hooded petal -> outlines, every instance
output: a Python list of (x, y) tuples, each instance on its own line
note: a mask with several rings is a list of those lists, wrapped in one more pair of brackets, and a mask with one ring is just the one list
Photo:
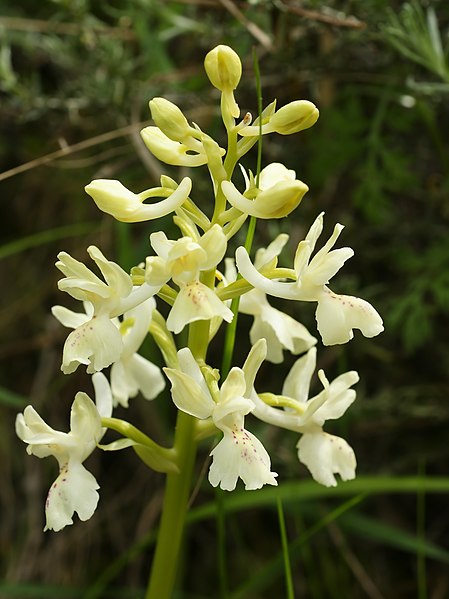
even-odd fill
[(189, 323), (200, 320), (210, 320), (215, 317), (219, 317), (230, 323), (233, 318), (233, 313), (217, 296), (214, 291), (198, 281), (195, 281), (186, 285), (181, 288), (167, 319), (167, 329), (177, 334)]
[(259, 182), (258, 186), (260, 190), (265, 190), (270, 188), (282, 181), (294, 181), (296, 177), (295, 171), (286, 167), (281, 163), (271, 163), (260, 171)]
[[(70, 435), (76, 439), (77, 443), (76, 451), (72, 451), (70, 455), (76, 455), (80, 462), (84, 461), (92, 452), (100, 438), (102, 434), (100, 415), (96, 406), (85, 392), (78, 392), (75, 397), (71, 410), (70, 423)], [(102, 381), (97, 381), (97, 390)]]
[(206, 258), (201, 265), (201, 270), (209, 270), (216, 267), (222, 260), (225, 254), (227, 246), (227, 239), (222, 229), (219, 225), (214, 225), (200, 238), (199, 242), (200, 246), (205, 250)]
[(172, 397), (175, 404), (178, 408), (198, 418), (203, 419), (210, 417), (216, 405), (211, 395), (201, 371), (190, 349), (186, 347), (181, 349), (177, 352), (179, 364), (179, 369), (164, 368), (164, 372), (172, 383)]
[(204, 150), (197, 153), (193, 153), (190, 147), (182, 143), (172, 140), (167, 136), (157, 127), (150, 126), (143, 129), (140, 134), (145, 145), (156, 158), (168, 164), (175, 166), (188, 166), (193, 167), (203, 165), (207, 163), (207, 157)]
[(154, 194), (158, 189), (145, 191), (139, 194), (134, 194), (117, 180), (103, 179), (95, 180), (85, 187), (85, 191), (93, 198), (99, 209), (123, 222), (142, 222), (159, 218), (171, 213), (182, 205), (189, 195), (191, 188), (191, 181), (187, 176), (181, 182), (177, 188), (166, 198), (154, 204), (144, 204), (143, 201)]
[(175, 369), (169, 368), (164, 368), (164, 372), (169, 379), (172, 385), (171, 390), (173, 401), (178, 408), (186, 413), (201, 419), (205, 419), (210, 417), (216, 405), (210, 394), (205, 392), (203, 388), (191, 377), (185, 373)]
[(232, 182), (228, 181), (223, 181), (221, 185), (223, 193), (230, 204), (242, 212), (261, 219), (280, 218), (285, 217), (296, 208), (309, 188), (302, 181), (296, 180), (282, 180), (266, 190), (260, 191), (254, 200), (249, 199), (240, 193)]

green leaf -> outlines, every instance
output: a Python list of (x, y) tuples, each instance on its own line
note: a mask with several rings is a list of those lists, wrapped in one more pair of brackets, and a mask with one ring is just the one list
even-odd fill
[(0, 386), (0, 403), (7, 406), (18, 408), (22, 409), (29, 403), (26, 397), (13, 392), (6, 388)]
[(95, 222), (85, 222), (76, 224), (59, 227), (40, 232), (29, 236), (24, 237), (6, 244), (0, 247), (0, 259), (19, 253), (23, 251), (61, 239), (65, 239), (71, 237), (84, 235), (94, 230), (99, 224)]
[(413, 554), (416, 554), (420, 552), (429, 558), (433, 558), (444, 563), (449, 563), (449, 551), (446, 550), (424, 539), (418, 538), (416, 535), (400, 529), (398, 527), (358, 514), (345, 515), (342, 520), (342, 524), (346, 530), (350, 530), (372, 541), (377, 541)]

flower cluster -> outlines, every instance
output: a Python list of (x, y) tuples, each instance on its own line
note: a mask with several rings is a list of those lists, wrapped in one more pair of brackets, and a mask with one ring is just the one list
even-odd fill
[[(46, 529), (59, 530), (71, 522), (75, 511), (82, 521), (92, 516), (98, 501), (97, 480), (82, 464), (96, 447), (111, 450), (133, 447), (140, 459), (158, 471), (176, 473), (181, 468), (176, 448), (163, 448), (127, 421), (111, 417), (114, 406), (128, 407), (130, 399), (139, 393), (149, 401), (159, 396), (169, 380), (171, 399), (177, 409), (193, 418), (195, 434), (191, 443), (219, 434), (219, 441), (211, 451), (210, 484), (232, 491), (240, 478), (248, 490), (277, 484), (277, 474), (271, 470), (270, 456), (260, 440), (246, 428), (246, 416), (299, 433), (298, 457), (318, 483), (329, 486), (337, 485), (336, 473), (345, 481), (355, 477), (356, 459), (347, 441), (323, 431), (325, 421), (341, 417), (357, 396), (352, 388), (359, 378), (352, 370), (329, 382), (322, 370), (317, 373), (323, 390), (309, 398), (309, 390), (316, 365), (317, 339), (299, 322), (270, 304), (267, 295), (293, 301), (316, 302), (317, 329), (324, 345), (343, 344), (353, 338), (355, 328), (368, 338), (383, 331), (382, 318), (368, 302), (356, 297), (335, 294), (327, 284), (353, 254), (352, 248), (333, 249), (343, 228), (339, 223), (328, 240), (319, 248), (324, 216), (321, 212), (296, 250), (291, 267), (278, 265), (279, 257), (289, 238), (283, 233), (251, 257), (249, 247), (238, 247), (234, 257), (226, 258), (229, 242), (251, 219), (277, 219), (286, 217), (298, 207), (309, 188), (292, 170), (279, 163), (267, 164), (256, 175), (244, 169), (241, 162), (263, 134), (291, 135), (312, 126), (318, 120), (318, 110), (309, 100), (294, 101), (278, 109), (274, 101), (253, 122), (250, 113), (241, 118), (235, 95), (243, 70), (239, 56), (228, 46), (218, 46), (206, 55), (205, 70), (213, 86), (221, 93), (221, 115), (227, 135), (227, 148), (223, 148), (195, 123), (190, 123), (179, 107), (165, 98), (153, 98), (149, 105), (154, 124), (141, 132), (143, 142), (154, 156), (167, 164), (191, 168), (206, 165), (212, 182), (213, 210), (206, 215), (195, 200), (190, 177), (177, 181), (163, 174), (159, 186), (135, 194), (116, 180), (97, 179), (84, 188), (100, 209), (126, 224), (152, 220), (171, 214), (181, 234), (178, 239), (169, 239), (163, 231), (151, 233), (149, 255), (128, 274), (93, 245), (86, 250), (98, 269), (98, 274), (65, 252), (59, 253), (56, 265), (63, 275), (58, 287), (83, 304), (78, 313), (61, 306), (52, 307), (54, 316), (71, 330), (64, 345), (61, 369), (67, 375), (82, 367), (92, 376), (96, 403), (80, 391), (72, 404), (70, 432), (64, 433), (51, 429), (30, 405), (17, 417), (16, 434), (28, 445), (27, 452), (42, 458), (53, 454), (61, 471), (49, 492), (46, 507)], [(229, 307), (233, 298), (239, 298), (239, 312), (254, 317), (245, 365), (220, 371), (207, 362), (207, 347), (220, 326), (237, 318), (237, 309)], [(297, 356), (278, 396), (256, 388), (256, 375), (264, 360), (280, 364), (289, 353)], [(138, 352), (149, 334), (160, 349), (165, 365), (162, 370)], [(108, 445), (99, 444), (108, 427), (122, 436)], [(244, 189), (239, 190), (233, 174), (238, 164), (244, 174)], [(157, 309), (156, 299), (169, 305), (166, 319)], [(175, 337), (188, 326), (188, 345), (179, 347), (186, 336)]]

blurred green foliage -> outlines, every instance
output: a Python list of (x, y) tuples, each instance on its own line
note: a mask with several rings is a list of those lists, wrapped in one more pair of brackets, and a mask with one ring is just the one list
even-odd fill
[[(205, 53), (217, 43), (231, 44), (244, 60), (244, 76), (238, 92), (238, 105), (254, 114), (256, 106), (251, 49), (255, 46), (259, 56), (265, 105), (277, 97), (279, 105), (302, 97), (316, 102), (322, 114), (316, 127), (293, 138), (264, 139), (264, 161), (282, 161), (311, 187), (296, 216), (279, 225), (291, 234), (290, 254), (319, 211), (324, 210), (329, 231), (337, 221), (347, 225), (340, 242), (354, 248), (355, 255), (342, 272), (339, 291), (361, 295), (373, 303), (385, 319), (386, 331), (381, 337), (322, 351), (322, 365), (331, 377), (347, 367), (361, 371), (356, 410), (342, 423), (356, 448), (362, 474), (416, 474), (417, 464), (424, 462), (429, 476), (447, 473), (449, 283), (449, 40), (449, 4), (443, 0), (392, 2), (385, 0), (318, 1), (270, 0), (231, 2), (237, 13), (218, 0), (179, 1), (149, 0), (23, 0), (2, 8), (0, 19), (0, 80), (1, 230), (0, 265), (3, 284), (0, 312), (0, 400), (4, 414), (0, 422), (0, 455), (2, 464), (0, 554), (6, 581), (4, 596), (40, 596), (38, 583), (79, 589), (104, 574), (117, 555), (123, 559), (113, 572), (119, 587), (143, 588), (148, 565), (139, 548), (126, 568), (126, 548), (132, 539), (142, 539), (157, 521), (162, 479), (138, 467), (130, 454), (112, 463), (109, 456), (96, 456), (103, 497), (94, 520), (54, 536), (41, 534), (43, 501), (54, 467), (28, 458), (13, 433), (14, 416), (24, 397), (43, 411), (55, 427), (66, 427), (67, 411), (75, 392), (88, 384), (81, 374), (68, 380), (59, 373), (60, 354), (65, 334), (48, 316), (50, 305), (65, 301), (56, 291), (55, 255), (63, 248), (83, 260), (88, 243), (97, 243), (107, 254), (128, 267), (148, 254), (148, 225), (123, 226), (98, 213), (81, 188), (96, 176), (118, 178), (135, 191), (151, 185), (166, 168), (145, 153), (137, 133), (149, 119), (148, 100), (162, 94), (178, 104), (192, 121), (221, 135), (216, 92), (209, 87), (201, 65)], [(407, 498), (385, 497), (362, 504), (368, 522), (379, 520), (388, 528), (390, 542), (375, 540), (374, 529), (356, 518), (341, 525), (344, 543), (335, 528), (326, 528), (301, 546), (297, 576), (303, 597), (377, 597), (367, 581), (380, 589), (381, 597), (414, 597), (415, 563), (406, 554), (392, 549), (395, 532), (413, 536), (416, 529), (415, 497), (412, 490)], [(274, 554), (272, 538), (277, 525), (272, 512), (230, 517), (229, 544), (237, 548), (231, 561), (243, 586), (245, 568), (255, 572)], [(204, 591), (215, 575), (214, 552), (204, 556), (204, 546), (214, 546), (215, 531), (212, 521), (190, 533), (190, 592)], [(338, 505), (305, 499), (289, 507), (291, 536), (300, 535)], [(444, 544), (449, 526), (445, 497), (431, 498), (427, 512), (428, 546)], [(268, 439), (278, 449), (273, 458), (277, 471), (293, 479), (301, 477), (291, 436)], [(173, 416), (167, 406), (137, 405), (137, 413), (157, 439)], [(428, 564), (428, 578), (447, 590), (448, 576), (441, 570), (441, 555)], [(257, 234), (262, 246), (277, 232), (277, 225), (259, 226)], [(207, 199), (208, 178), (197, 169), (191, 174)], [(266, 369), (262, 375), (278, 386), (284, 372), (280, 366), (275, 377)], [(313, 327), (313, 312), (308, 310), (294, 315)], [(275, 584), (253, 597), (280, 596)], [(26, 583), (35, 581), (37, 594), (32, 594)], [(210, 499), (210, 492), (205, 484), (200, 492)], [(148, 505), (141, 516), (135, 506)], [(23, 584), (14, 595), (14, 580)], [(419, 556), (419, 542), (411, 548)]]

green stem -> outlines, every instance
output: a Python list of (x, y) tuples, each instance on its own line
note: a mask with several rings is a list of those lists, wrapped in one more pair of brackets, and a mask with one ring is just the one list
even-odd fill
[(280, 497), (277, 497), (277, 508), (280, 532), (282, 548), (282, 552), (284, 561), (284, 568), (286, 587), (286, 599), (294, 599), (294, 590), (292, 576), (288, 542), (285, 521), (282, 503)]
[[(178, 460), (179, 473), (168, 473), (160, 523), (149, 583), (145, 599), (170, 599), (173, 593), (180, 556), (181, 545), (187, 512), (196, 453), (195, 430), (195, 418), (179, 410), (176, 423), (174, 447)], [(198, 321), (190, 324), (189, 329), (189, 347), (197, 360), (205, 360), (209, 341), (209, 321)], [(214, 279), (214, 270), (203, 274), (205, 283), (210, 285)]]
[(171, 599), (177, 572), (184, 526), (190, 492), (192, 475), (196, 451), (196, 445), (193, 440), (195, 418), (179, 410), (177, 419), (175, 437), (175, 448), (178, 453), (180, 474), (168, 474), (156, 549), (153, 561), (149, 584), (145, 599)]

